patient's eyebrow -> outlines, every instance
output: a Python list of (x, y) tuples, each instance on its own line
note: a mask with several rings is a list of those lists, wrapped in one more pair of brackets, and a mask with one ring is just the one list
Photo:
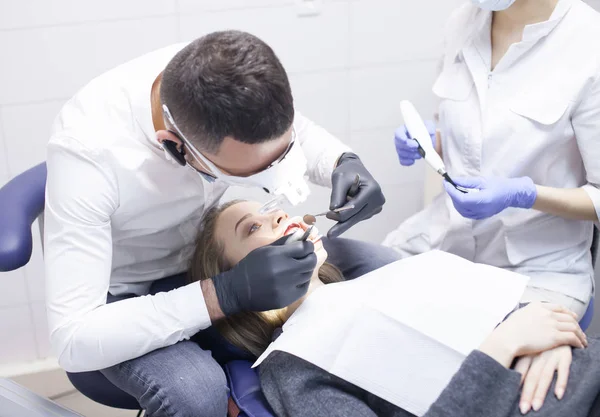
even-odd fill
[(245, 220), (251, 216), (252, 214), (250, 213), (248, 213), (242, 217), (236, 224), (235, 227), (234, 232), (237, 233), (238, 226)]

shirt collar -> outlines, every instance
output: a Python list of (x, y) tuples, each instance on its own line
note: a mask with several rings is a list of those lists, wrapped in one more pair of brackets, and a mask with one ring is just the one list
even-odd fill
[(574, 0), (559, 0), (553, 12), (548, 20), (546, 21), (530, 25), (528, 25), (524, 28), (523, 39), (524, 42), (535, 42), (548, 35), (554, 30), (566, 15), (574, 3)]
[(134, 117), (142, 131), (147, 142), (151, 147), (160, 149), (160, 146), (156, 139), (156, 133), (152, 119), (151, 98), (151, 88), (155, 78), (159, 73), (157, 71), (153, 78), (146, 77), (138, 83), (132, 98)]
[(144, 66), (134, 80), (130, 80), (133, 89), (131, 100), (134, 114), (133, 115), (145, 136), (146, 141), (153, 149), (162, 149), (156, 139), (156, 133), (152, 119), (151, 98), (151, 92), (152, 86), (156, 78), (164, 69), (173, 56), (187, 45), (187, 43), (179, 43), (171, 45), (150, 53), (139, 65)]
[[(525, 25), (522, 42), (532, 44), (549, 35), (558, 25), (567, 14), (573, 4), (577, 0), (559, 0), (553, 12), (547, 21), (529, 25)], [(491, 36), (492, 12), (479, 9), (473, 21), (476, 29), (476, 34), (473, 39), (473, 45), (482, 59), (486, 64), (491, 62)]]

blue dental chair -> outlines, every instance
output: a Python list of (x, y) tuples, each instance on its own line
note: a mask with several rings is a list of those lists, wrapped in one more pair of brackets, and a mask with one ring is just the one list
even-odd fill
[[(46, 170), (45, 162), (16, 177), (0, 189), (0, 272), (6, 272), (20, 268), (29, 262), (33, 246), (31, 230), (32, 224), (43, 213), (45, 198)], [(229, 412), (230, 417), (274, 417), (261, 391), (257, 373), (250, 367), (252, 362), (236, 360), (227, 363), (224, 367), (231, 393)], [(68, 377), (76, 388), (90, 399), (105, 405), (116, 408), (139, 410), (140, 406), (135, 398), (117, 388), (98, 371), (81, 373), (68, 373)], [(594, 312), (594, 301), (593, 298), (580, 324), (584, 330), (588, 328), (592, 320)], [(598, 230), (594, 227), (594, 238), (592, 244), (592, 259), (595, 264), (598, 244)]]
[[(31, 228), (33, 223), (43, 212), (45, 200), (46, 164), (42, 163), (17, 176), (0, 189), (0, 272), (8, 272), (22, 267), (29, 262), (33, 246)], [(224, 368), (231, 394), (228, 413), (230, 417), (274, 417), (260, 389), (259, 379), (256, 370), (251, 369), (251, 361), (236, 360), (227, 363)], [(97, 402), (110, 407), (125, 409), (139, 410), (140, 406), (135, 398), (116, 387), (100, 371), (79, 373), (66, 373), (74, 386), (84, 395)]]

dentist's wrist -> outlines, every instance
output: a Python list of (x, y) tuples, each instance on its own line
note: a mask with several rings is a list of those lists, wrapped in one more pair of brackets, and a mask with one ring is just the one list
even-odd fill
[(536, 201), (537, 197), (537, 188), (533, 180), (529, 177), (522, 177), (518, 178), (513, 178), (515, 193), (514, 194), (510, 206), (512, 207), (519, 208), (528, 209), (532, 208)]
[(210, 319), (213, 324), (217, 321), (225, 317), (225, 315), (220, 306), (219, 300), (215, 288), (214, 283), (212, 279), (208, 279), (199, 281), (201, 287), (205, 302), (209, 315)]

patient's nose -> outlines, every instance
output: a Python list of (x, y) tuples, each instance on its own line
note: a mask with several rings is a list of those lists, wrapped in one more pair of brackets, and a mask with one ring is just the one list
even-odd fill
[(283, 222), (289, 218), (289, 217), (286, 212), (281, 211), (280, 211), (273, 213), (272, 219), (273, 221), (273, 228), (275, 229), (280, 226)]

